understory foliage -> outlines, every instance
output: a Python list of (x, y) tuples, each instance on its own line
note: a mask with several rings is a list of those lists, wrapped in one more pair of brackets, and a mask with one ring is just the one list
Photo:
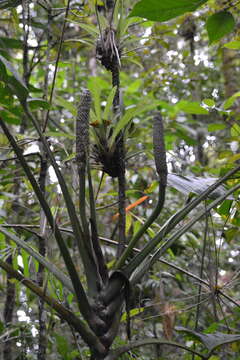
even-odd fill
[(1, 0), (0, 5), (0, 258), (0, 358), (4, 360), (26, 359), (105, 360), (123, 359), (239, 360), (240, 344), (239, 262), (240, 218), (239, 196), (240, 156), (240, 70), (239, 1), (211, 0), (91, 0), (87, 1), (67, 0)]

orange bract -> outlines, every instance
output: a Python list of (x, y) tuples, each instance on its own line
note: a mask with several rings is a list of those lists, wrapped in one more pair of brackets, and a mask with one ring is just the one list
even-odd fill
[[(127, 212), (134, 208), (135, 207), (140, 204), (144, 201), (150, 197), (146, 195), (144, 196), (143, 196), (137, 200), (136, 201), (125, 208), (125, 212)], [(115, 213), (117, 214), (113, 215), (112, 220), (116, 220), (119, 216), (119, 213)]]

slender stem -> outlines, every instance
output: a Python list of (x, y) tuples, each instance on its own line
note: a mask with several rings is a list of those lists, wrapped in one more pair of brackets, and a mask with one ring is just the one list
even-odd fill
[[(208, 217), (206, 213), (205, 222), (205, 227), (204, 232), (203, 245), (201, 259), (201, 264), (199, 276), (200, 276), (201, 279), (203, 276), (204, 266), (206, 251), (207, 240), (208, 228)], [(198, 329), (198, 325), (200, 313), (201, 301), (202, 290), (202, 286), (201, 282), (198, 286), (197, 305), (195, 323), (195, 325), (194, 328), (196, 332)], [(192, 354), (192, 360), (196, 359), (195, 358), (195, 354)], [(194, 347), (195, 349), (195, 345), (194, 343)]]
[(26, 278), (19, 272), (15, 270), (7, 263), (0, 259), (0, 267), (4, 269), (9, 275), (19, 281), (28, 288), (34, 293), (38, 296), (42, 298), (48, 305), (58, 313), (58, 315), (74, 328), (75, 330), (79, 332), (85, 342), (91, 347), (92, 347), (101, 353), (105, 353), (105, 349), (98, 339), (98, 338), (84, 322), (74, 315), (74, 313), (65, 308), (63, 305), (58, 302), (53, 298), (47, 295), (46, 292), (32, 281)]
[[(72, 0), (68, 0), (67, 6), (66, 8), (64, 21), (61, 34), (57, 56), (55, 66), (53, 77), (52, 87), (51, 90), (49, 102), (51, 106), (52, 102), (55, 85), (57, 72), (58, 68), (58, 64), (60, 59), (61, 52), (63, 41), (65, 31), (67, 20), (69, 10), (70, 6), (70, 1)], [(43, 132), (45, 132), (47, 125), (48, 122), (50, 109), (48, 109), (46, 115), (45, 124), (44, 122), (43, 128)]]
[[(47, 342), (45, 315), (46, 310), (44, 304), (44, 298), (39, 298), (38, 304), (38, 308), (39, 330), (38, 353), (38, 360), (44, 360), (46, 356)], [(46, 184), (48, 165), (48, 159), (46, 154), (44, 150), (41, 153), (41, 162), (39, 176), (39, 187), (42, 192), (44, 197), (46, 196)], [(38, 239), (38, 244), (39, 254), (44, 257), (46, 256), (46, 241), (45, 237), (47, 220), (44, 212), (41, 208), (40, 217), (40, 226), (42, 237)], [(37, 275), (37, 282), (39, 287), (43, 287), (44, 281), (44, 266), (40, 262)]]
[(14, 138), (10, 133), (3, 120), (0, 117), (0, 124), (12, 147), (15, 152), (28, 179), (32, 186), (34, 191), (47, 218), (50, 226), (53, 231), (61, 253), (63, 257), (68, 272), (73, 284), (77, 299), (79, 308), (80, 311), (87, 321), (91, 322), (94, 320), (92, 316), (92, 312), (87, 298), (84, 290), (80, 281), (78, 274), (74, 265), (68, 249), (63, 239), (60, 231), (52, 215), (50, 208), (43, 195), (41, 190), (38, 185), (23, 155), (22, 156), (22, 151), (18, 146)]
[(118, 199), (119, 203), (118, 204), (119, 220), (118, 224), (119, 230), (119, 243), (117, 251), (117, 259), (121, 255), (124, 249), (124, 247), (126, 243), (126, 222), (125, 201), (125, 190), (126, 186), (125, 181), (125, 170), (124, 149), (124, 142), (122, 134), (121, 135), (120, 134), (121, 138), (118, 143), (119, 149), (119, 166), (120, 166), (118, 178)]
[(48, 143), (44, 135), (41, 130), (37, 121), (33, 116), (29, 110), (28, 105), (23, 103), (22, 105), (25, 112), (29, 119), (32, 123), (36, 130), (38, 134), (51, 163), (58, 179), (59, 183), (66, 205), (76, 241), (79, 249), (79, 253), (81, 257), (84, 267), (86, 271), (86, 275), (88, 284), (92, 283), (92, 269), (94, 261), (91, 256), (92, 255), (89, 249), (89, 244), (86, 243), (79, 219), (76, 213), (76, 210), (71, 196), (64, 178), (61, 172)]

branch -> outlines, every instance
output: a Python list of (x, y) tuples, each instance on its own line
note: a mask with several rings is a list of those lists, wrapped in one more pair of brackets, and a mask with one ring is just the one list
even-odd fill
[(78, 332), (86, 343), (91, 347), (92, 347), (101, 353), (105, 350), (103, 346), (98, 339), (87, 325), (70, 311), (67, 309), (53, 298), (46, 294), (46, 291), (38, 286), (32, 281), (25, 278), (22, 274), (15, 270), (7, 263), (0, 259), (0, 267), (4, 269), (10, 276), (18, 280), (34, 293), (38, 296), (42, 298), (49, 306), (57, 312), (59, 316), (63, 319)]
[[(72, 198), (70, 194), (64, 178), (55, 159), (48, 143), (44, 135), (41, 130), (37, 121), (33, 116), (29, 110), (27, 104), (22, 104), (24, 110), (29, 119), (35, 128), (38, 134), (51, 163), (53, 167), (59, 183), (64, 199), (73, 231), (75, 239), (77, 243), (79, 250), (80, 255), (85, 269), (88, 269), (91, 265), (91, 259), (87, 250), (86, 246), (84, 242), (84, 236), (76, 211)], [(86, 272), (88, 283), (90, 282), (91, 273)]]
[(157, 339), (155, 338), (151, 338), (153, 339), (138, 340), (140, 341), (130, 342), (130, 343), (115, 350), (112, 350), (109, 354), (105, 359), (106, 360), (117, 360), (123, 354), (135, 348), (143, 346), (155, 344), (162, 345), (167, 345), (180, 348), (190, 352), (191, 353), (197, 355), (202, 359), (206, 359), (209, 357), (208, 356), (198, 352), (197, 351), (182, 344), (176, 342), (164, 340)]
[[(72, 0), (68, 0), (68, 1), (65, 13), (64, 21), (61, 34), (59, 45), (59, 47), (56, 60), (54, 72), (50, 97), (49, 102), (51, 106), (52, 102), (52, 101), (55, 84), (58, 67), (58, 62), (59, 64), (60, 57), (63, 41), (67, 19), (70, 6), (70, 1)], [(45, 132), (47, 126), (49, 115), (50, 109), (48, 109), (47, 112), (45, 122), (43, 128), (43, 132)]]
[[(207, 281), (192, 273), (187, 270), (180, 267), (175, 264), (171, 263), (166, 260), (160, 258), (158, 261), (176, 270), (181, 272), (186, 275), (194, 279), (204, 285), (210, 288), (210, 286)], [(9, 227), (16, 228), (20, 228), (30, 232), (31, 233), (38, 237), (41, 237), (41, 235), (31, 229), (35, 228), (39, 228), (39, 225), (19, 224), (1, 224), (2, 229), (3, 228), (11, 228)], [(99, 236), (99, 239), (108, 244), (111, 245), (117, 246), (119, 242), (103, 237)], [(59, 229), (61, 232), (65, 232), (73, 236), (73, 232), (71, 229), (65, 228), (60, 227)], [(137, 248), (133, 248), (134, 253), (139, 253), (143, 250)], [(151, 257), (154, 255), (150, 254), (149, 256)], [(222, 293), (220, 290), (218, 291)], [(127, 245), (124, 246), (127, 247)]]
[[(50, 209), (48, 204), (31, 171), (22, 153), (22, 151), (17, 144), (14, 138), (10, 133), (2, 118), (0, 118), (0, 124), (11, 145), (17, 156), (28, 179), (31, 184), (41, 206), (44, 212), (51, 228), (54, 234), (65, 263), (67, 269), (73, 285), (75, 291), (80, 312), (81, 312), (85, 319), (91, 323), (96, 321), (93, 316), (89, 303), (84, 290), (80, 281), (78, 274), (74, 265), (68, 249), (63, 239), (60, 231), (53, 217)], [(49, 148), (48, 148), (51, 155), (53, 157)]]
[[(72, 283), (68, 277), (52, 263), (50, 262), (43, 256), (38, 252), (36, 251), (31, 247), (24, 241), (19, 238), (13, 233), (4, 229), (2, 224), (0, 227), (0, 231), (8, 237), (27, 252), (29, 254), (37, 260), (40, 264), (46, 268), (64, 285), (70, 292), (75, 293)], [(44, 239), (43, 237), (38, 235), (39, 239)]]

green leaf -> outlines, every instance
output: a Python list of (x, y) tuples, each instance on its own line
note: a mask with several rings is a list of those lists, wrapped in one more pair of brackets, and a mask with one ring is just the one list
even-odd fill
[(85, 30), (85, 31), (91, 35), (96, 38), (97, 36), (98, 38), (99, 32), (96, 26), (88, 24), (76, 22), (78, 25), (80, 27)]
[(234, 124), (231, 128), (231, 136), (236, 137), (234, 136), (239, 137), (240, 135), (240, 125), (236, 124)]
[(58, 335), (56, 332), (55, 335), (54, 334), (56, 340), (57, 348), (58, 353), (62, 356), (62, 358), (66, 359), (68, 358), (68, 354), (70, 350), (69, 347), (68, 342), (66, 338), (67, 337), (61, 336), (63, 335)]
[(113, 105), (113, 100), (117, 90), (117, 86), (116, 86), (114, 87), (113, 87), (108, 97), (106, 105), (104, 110), (103, 117), (104, 120), (108, 120), (109, 114), (110, 114), (112, 103)]
[(97, 124), (99, 122), (97, 117), (95, 113), (91, 108), (90, 111), (90, 119), (91, 123), (96, 123)]
[(175, 107), (179, 110), (189, 114), (203, 115), (207, 115), (208, 114), (208, 110), (204, 108), (200, 105), (201, 104), (197, 102), (193, 102), (182, 100), (175, 105)]
[(29, 256), (27, 252), (23, 249), (21, 249), (21, 254), (23, 263), (24, 271), (24, 275), (26, 278), (29, 277), (30, 274), (29, 269)]
[(75, 135), (70, 134), (68, 133), (57, 131), (53, 132), (55, 131), (48, 131), (50, 132), (46, 132), (46, 136), (55, 137), (62, 137), (67, 138), (71, 140), (74, 140), (75, 139)]
[(236, 99), (236, 98), (240, 97), (240, 91), (237, 92), (227, 99), (224, 103), (223, 108), (226, 110), (230, 108), (234, 103)]
[(92, 78), (91, 84), (90, 82), (89, 85), (89, 89), (91, 92), (93, 99), (94, 107), (96, 115), (98, 121), (101, 122), (102, 118), (101, 117), (101, 89), (98, 83), (97, 78)]
[(145, 18), (149, 20), (158, 21), (166, 21), (176, 17), (185, 13), (194, 11), (200, 6), (207, 2), (207, 0), (169, 0), (165, 1), (155, 0), (140, 0), (134, 7), (130, 15), (131, 17), (136, 16)]
[(14, 101), (13, 95), (12, 94), (6, 85), (2, 82), (0, 82), (0, 103), (3, 107), (7, 107), (7, 108), (12, 105), (13, 105)]
[(67, 110), (75, 117), (77, 114), (77, 110), (75, 106), (74, 107), (74, 103), (67, 100), (60, 96), (56, 96), (54, 101), (57, 105), (62, 107)]
[(214, 123), (216, 124), (212, 124), (208, 125), (208, 131), (211, 132), (222, 130), (226, 128), (226, 124), (218, 123)]
[(208, 18), (206, 24), (206, 28), (208, 33), (209, 41), (210, 44), (221, 39), (221, 38), (230, 33), (234, 29), (235, 25), (235, 21), (231, 13), (226, 11), (223, 11), (216, 13)]
[(132, 82), (131, 83), (127, 88), (126, 91), (126, 93), (135, 93), (140, 89), (138, 88), (142, 85), (143, 81), (140, 79), (138, 79)]
[(215, 101), (211, 99), (203, 99), (203, 103), (208, 106), (210, 107), (214, 107), (215, 105)]
[(118, 121), (117, 125), (116, 125), (110, 140), (110, 148), (111, 148), (113, 144), (116, 137), (119, 133), (133, 118), (134, 117), (141, 114), (142, 113), (153, 109), (157, 107), (157, 103), (155, 102), (154, 102), (150, 104), (139, 105), (134, 107), (127, 110), (122, 118)]
[(220, 206), (217, 210), (217, 213), (221, 214), (219, 215), (229, 216), (232, 203), (232, 201), (230, 200), (225, 200)]
[(50, 109), (50, 105), (47, 101), (40, 98), (31, 98), (27, 100), (27, 102), (31, 110), (42, 109), (40, 108), (45, 109)]
[(240, 158), (240, 154), (238, 153), (239, 154), (235, 154), (229, 157), (228, 159), (228, 163), (230, 163), (238, 161)]
[(235, 41), (231, 41), (223, 45), (223, 47), (225, 47), (229, 49), (238, 50), (240, 50), (240, 41), (234, 40)]
[(75, 152), (73, 153), (72, 153), (63, 160), (63, 163), (67, 162), (71, 160), (75, 159), (76, 155), (76, 152)]
[(1, 73), (1, 75), (0, 79), (4, 81), (11, 90), (13, 94), (17, 95), (20, 101), (21, 100), (25, 100), (28, 94), (28, 90), (23, 80), (16, 70), (13, 67), (10, 62), (5, 59), (1, 54), (0, 56), (0, 60), (1, 66), (0, 70), (5, 69), (4, 73)]
[(72, 292), (74, 292), (70, 279), (60, 270), (52, 263), (50, 262), (36, 251), (29, 245), (23, 240), (21, 239), (13, 233), (5, 229), (0, 226), (0, 231), (8, 237), (13, 241), (13, 244), (16, 244), (26, 251), (27, 253), (33, 257), (40, 263), (45, 267), (62, 283), (66, 286), (66, 288)]
[(22, 51), (23, 45), (23, 41), (18, 39), (11, 38), (5, 37), (0, 37), (0, 46), (4, 48), (15, 49), (21, 49)]
[(21, 118), (18, 116), (17, 116), (10, 111), (9, 112), (6, 108), (6, 110), (0, 110), (0, 114), (3, 120), (6, 122), (10, 124), (19, 125), (21, 122)]
[(132, 223), (132, 215), (130, 213), (126, 213), (126, 228), (125, 232), (126, 230), (126, 235), (127, 235), (131, 227)]

